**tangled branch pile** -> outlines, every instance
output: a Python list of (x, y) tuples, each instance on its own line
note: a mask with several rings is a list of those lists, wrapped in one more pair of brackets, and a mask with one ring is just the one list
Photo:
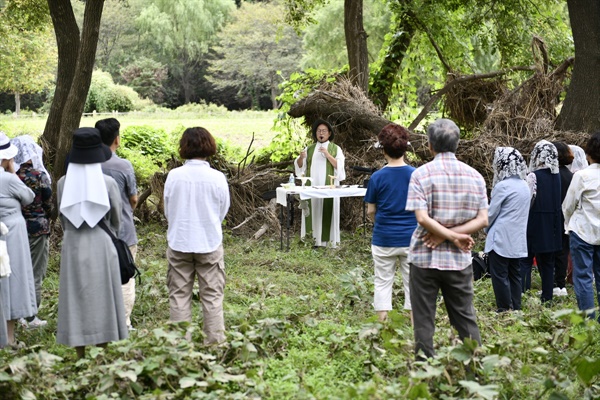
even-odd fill
[[(527, 158), (537, 141), (544, 139), (552, 141), (561, 140), (571, 144), (582, 145), (586, 137), (580, 133), (557, 131), (553, 128), (559, 94), (564, 90), (563, 83), (573, 59), (569, 59), (549, 73), (544, 65), (525, 68), (534, 71), (533, 75), (511, 92), (506, 86), (502, 71), (480, 76), (465, 76), (453, 75), (439, 92), (444, 98), (445, 109), (449, 116), (464, 127), (472, 128), (473, 139), (460, 141), (457, 158), (478, 170), (490, 186), (492, 178), (491, 164), (495, 148), (499, 146), (514, 146)], [(309, 95), (293, 105), (288, 114), (295, 118), (304, 117), (308, 128), (316, 119), (327, 119), (335, 129), (335, 142), (343, 148), (346, 159), (347, 184), (362, 183), (366, 176), (357, 173), (350, 167), (361, 166), (378, 169), (383, 166), (384, 160), (380, 151), (374, 151), (375, 136), (389, 121), (381, 116), (381, 112), (364, 93), (344, 78), (332, 83), (324, 83)], [(211, 159), (212, 166), (224, 172), (230, 182), (231, 206), (226, 223), (235, 234), (258, 237), (269, 230), (273, 233), (280, 231), (280, 221), (274, 200), (275, 190), (286, 178), (291, 170), (291, 160), (275, 164), (233, 166), (217, 156)], [(341, 223), (343, 229), (354, 229), (362, 224), (362, 202), (342, 198)], [(413, 132), (409, 138), (416, 158), (411, 160), (413, 164), (420, 165), (430, 159), (425, 135)], [(153, 178), (153, 194), (161, 197), (166, 174)], [(299, 213), (296, 209), (296, 224), (299, 220)]]

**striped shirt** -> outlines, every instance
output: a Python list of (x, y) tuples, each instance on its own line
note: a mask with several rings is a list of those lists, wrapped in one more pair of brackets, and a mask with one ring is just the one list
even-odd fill
[[(434, 160), (417, 169), (412, 175), (409, 186), (406, 210), (427, 210), (429, 216), (445, 227), (449, 228), (463, 224), (476, 217), (480, 209), (488, 209), (488, 202), (485, 182), (482, 176), (473, 168), (457, 160), (455, 154), (450, 152), (436, 154)], [(423, 238), (428, 232), (419, 224), (412, 236), (408, 261), (417, 267), (444, 270), (461, 270), (467, 268), (471, 263), (471, 252), (464, 252), (449, 241), (443, 242), (434, 249), (427, 248), (424, 244)]]

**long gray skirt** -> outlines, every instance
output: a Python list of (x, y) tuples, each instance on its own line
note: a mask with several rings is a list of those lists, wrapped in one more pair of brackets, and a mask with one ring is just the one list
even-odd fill
[(122, 293), (120, 272), (116, 250), (109, 236), (98, 226), (91, 228), (85, 223), (77, 230), (66, 218), (62, 217), (64, 232), (61, 259), (57, 335), (57, 343), (73, 346), (81, 346), (99, 344), (124, 339), (128, 337)]
[[(8, 343), (7, 325), (6, 324), (7, 321), (4, 315), (2, 304), (2, 298), (0, 295), (0, 348), (5, 347)], [(0, 279), (0, 291), (2, 286), (2, 285), (5, 280), (6, 279)]]
[(25, 221), (20, 212), (7, 215), (2, 217), (2, 222), (5, 223), (9, 230), (8, 234), (2, 238), (6, 240), (8, 252), (10, 259), (11, 275), (3, 279), (0, 291), (2, 298), (1, 303), (6, 320), (16, 320), (37, 315), (37, 308), (33, 272), (26, 225)]

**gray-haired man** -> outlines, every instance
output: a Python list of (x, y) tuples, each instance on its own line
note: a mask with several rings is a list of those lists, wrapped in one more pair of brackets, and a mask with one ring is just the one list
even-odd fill
[(472, 269), (470, 251), (474, 243), (470, 235), (488, 224), (486, 184), (482, 176), (473, 168), (457, 160), (455, 154), (459, 140), (459, 129), (453, 121), (446, 119), (438, 119), (427, 128), (429, 147), (435, 159), (419, 168), (411, 175), (406, 210), (413, 210), (419, 224), (412, 237), (408, 260), (410, 264), (410, 289), (414, 320), (415, 350), (417, 357), (421, 351), (427, 358), (434, 355), (433, 338), (435, 327), (436, 299), (441, 290), (451, 324), (456, 328), (461, 339), (469, 337), (480, 343), (480, 336), (473, 305)]

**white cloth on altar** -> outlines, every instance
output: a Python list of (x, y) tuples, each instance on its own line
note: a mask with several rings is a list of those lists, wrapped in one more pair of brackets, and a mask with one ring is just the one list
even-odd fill
[[(329, 179), (326, 175), (326, 163), (328, 162), (324, 154), (318, 151), (320, 147), (329, 145), (329, 141), (322, 143), (317, 143), (313, 154), (310, 175), (311, 186), (321, 186), (330, 184)], [(311, 211), (313, 235), (316, 246), (326, 246), (328, 241), (321, 241), (323, 206), (323, 199), (311, 199)], [(340, 242), (340, 221), (339, 217), (340, 213), (340, 198), (333, 198), (333, 208), (330, 232), (330, 238), (331, 246), (334, 247)], [(343, 152), (340, 147), (336, 145), (337, 149), (336, 158), (338, 168), (334, 168), (334, 174), (336, 178), (333, 185), (339, 185), (341, 181), (346, 180), (345, 165), (345, 158)], [(301, 168), (298, 165), (298, 157), (294, 162), (296, 176), (306, 175), (306, 169), (307, 163), (305, 159)], [(305, 218), (304, 210), (301, 226), (301, 236), (303, 239), (306, 235)], [(308, 151), (305, 147), (304, 151)]]

